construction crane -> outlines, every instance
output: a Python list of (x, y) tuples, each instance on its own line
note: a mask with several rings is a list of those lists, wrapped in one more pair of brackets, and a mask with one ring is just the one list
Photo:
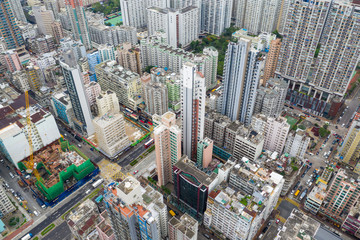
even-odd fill
[(28, 91), (25, 91), (26, 112), (27, 126), (28, 136), (29, 148), (30, 154), (29, 159), (26, 164), (26, 166), (28, 169), (28, 171), (33, 172), (37, 179), (38, 181), (40, 178), (40, 176), (36, 168), (34, 169), (33, 150), (32, 137), (31, 128), (31, 124), (30, 109), (29, 96)]

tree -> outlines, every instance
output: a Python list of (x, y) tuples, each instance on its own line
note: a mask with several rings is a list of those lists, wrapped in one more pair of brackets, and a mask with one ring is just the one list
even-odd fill
[(150, 70), (155, 66), (148, 66), (146, 67), (145, 67), (144, 71), (148, 73), (150, 73)]
[(327, 137), (330, 133), (330, 131), (322, 127), (322, 128), (319, 129), (319, 134), (322, 138)]
[(113, 25), (109, 22), (105, 22), (105, 25), (107, 26), (111, 26)]

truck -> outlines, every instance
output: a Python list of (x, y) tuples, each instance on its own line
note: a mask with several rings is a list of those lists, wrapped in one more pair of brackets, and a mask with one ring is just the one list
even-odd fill
[(300, 192), (300, 190), (297, 190), (294, 195), (296, 198)]
[(38, 198), (36, 200), (40, 207), (44, 209), (46, 208), (46, 206), (42, 199)]
[(307, 192), (307, 189), (305, 189), (302, 193), (299, 199), (301, 201), (305, 196)]
[(20, 239), (23, 240), (28, 240), (32, 238), (33, 236), (33, 234), (29, 233), (27, 234)]
[(91, 185), (93, 186), (91, 187), (95, 188), (100, 185), (103, 181), (103, 179), (101, 178), (99, 179)]

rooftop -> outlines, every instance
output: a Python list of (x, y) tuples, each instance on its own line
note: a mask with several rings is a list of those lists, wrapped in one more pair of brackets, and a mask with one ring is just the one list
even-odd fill
[(116, 61), (108, 60), (96, 66), (96, 68), (101, 69), (103, 69), (103, 71), (110, 74), (109, 78), (110, 77), (116, 77), (116, 79), (122, 81), (126, 81), (126, 82), (135, 78), (140, 78), (138, 74), (127, 69), (116, 63)]
[(321, 224), (312, 218), (295, 209), (291, 212), (291, 213), (287, 220), (282, 228), (282, 230), (278, 232), (278, 237), (280, 237), (285, 240), (290, 240), (294, 239), (294, 235), (301, 239), (313, 239), (320, 226), (320, 225)]
[(204, 186), (209, 186), (215, 179), (217, 176), (217, 174), (213, 172), (209, 175), (200, 170), (196, 167), (194, 162), (189, 159), (186, 155), (183, 155), (179, 160), (174, 166), (179, 169), (183, 172), (187, 174), (189, 174), (195, 177), (200, 183), (206, 185)]
[(180, 219), (180, 220), (175, 217), (173, 217), (169, 220), (169, 224), (171, 225), (179, 231), (189, 238), (193, 238), (196, 233), (197, 229), (198, 228), (194, 227), (198, 225), (197, 221), (187, 214), (185, 213)]

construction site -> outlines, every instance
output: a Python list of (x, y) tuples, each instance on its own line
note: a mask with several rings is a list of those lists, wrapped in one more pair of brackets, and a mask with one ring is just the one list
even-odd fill
[[(21, 171), (25, 173), (27, 179), (29, 175), (30, 177), (28, 184), (32, 186), (36, 186), (37, 192), (41, 194), (48, 202), (60, 200), (66, 197), (66, 193), (74, 190), (86, 182), (82, 180), (92, 174), (96, 175), (99, 171), (98, 167), (86, 156), (74, 146), (69, 144), (66, 140), (61, 139), (35, 153), (33, 159), (34, 165), (33, 174), (29, 174), (26, 159), (18, 164)], [(61, 199), (58, 198), (62, 195)]]

